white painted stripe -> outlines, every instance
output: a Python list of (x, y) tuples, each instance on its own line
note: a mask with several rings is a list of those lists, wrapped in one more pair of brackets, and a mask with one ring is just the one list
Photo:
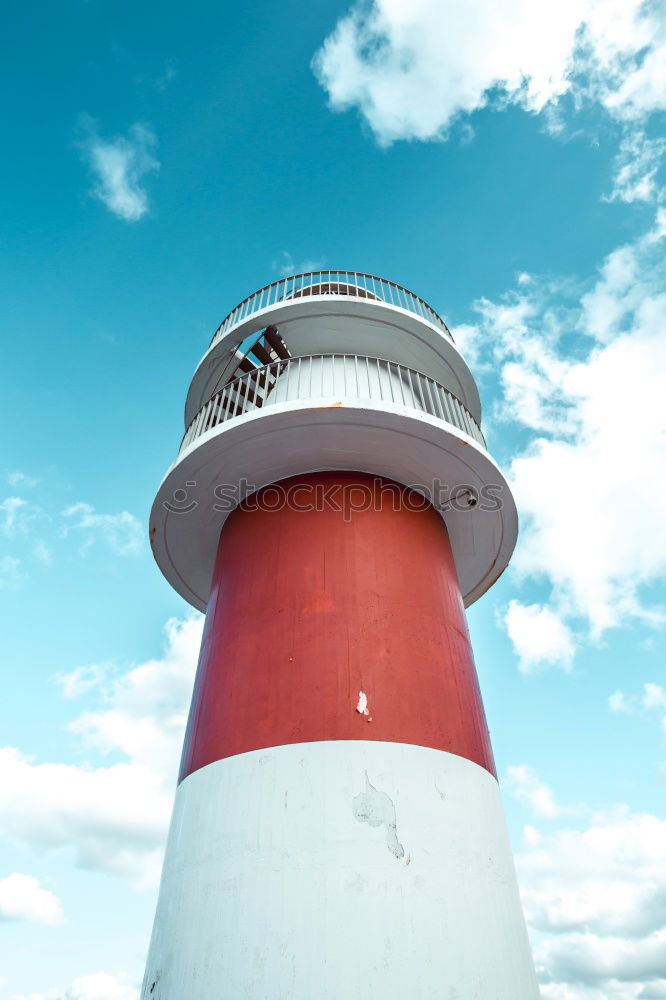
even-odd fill
[(142, 1000), (506, 1000), (537, 1000), (538, 994), (497, 783), (486, 770), (464, 758), (433, 749), (395, 743), (340, 741), (288, 745), (234, 756), (196, 770), (179, 785), (143, 991)]

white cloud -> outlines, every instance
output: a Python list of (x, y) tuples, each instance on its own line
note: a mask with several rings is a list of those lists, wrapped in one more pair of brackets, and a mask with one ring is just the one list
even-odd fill
[(462, 5), (446, 0), (420, 0), (408, 5), (395, 0), (375, 0), (369, 4), (355, 6), (339, 22), (316, 55), (313, 64), (317, 78), (328, 93), (331, 106), (338, 111), (357, 106), (382, 144), (403, 138), (430, 139), (444, 137), (453, 120), (461, 113), (470, 113), (488, 103), (493, 88), (500, 88), (506, 97), (536, 111), (567, 88), (566, 70), (580, 20), (580, 4), (570, 0), (558, 5), (536, 5), (514, 0), (494, 5), (475, 0)]
[(68, 699), (75, 699), (93, 690), (98, 689), (109, 673), (111, 669), (109, 665), (102, 665), (95, 664), (88, 666), (80, 666), (65, 674), (60, 673), (55, 675), (55, 679), (62, 687), (64, 697)]
[[(593, 983), (600, 979), (639, 981), (661, 977), (666, 971), (664, 955), (666, 951), (666, 927), (640, 940), (598, 935), (591, 933), (569, 934), (564, 941), (551, 942), (543, 950), (542, 954), (550, 966), (555, 977), (573, 976), (583, 982)], [(616, 901), (611, 899), (606, 902), (612, 906)]]
[(602, 989), (592, 986), (587, 986), (582, 984), (574, 985), (563, 983), (550, 983), (541, 985), (541, 994), (542, 1000), (658, 1000), (666, 996), (666, 979), (660, 981), (655, 980), (645, 987), (640, 983), (629, 983), (616, 980), (606, 980)]
[(41, 993), (21, 994), (13, 996), (11, 1000), (138, 1000), (139, 990), (125, 975), (114, 975), (102, 971), (78, 977), (65, 989), (54, 988)]
[(644, 708), (649, 709), (655, 708), (658, 709), (666, 709), (666, 690), (663, 686), (649, 682), (644, 684), (644, 691), (642, 700)]
[(43, 540), (38, 538), (35, 541), (33, 545), (33, 554), (38, 561), (43, 565), (47, 566), (51, 564), (53, 560), (52, 552), (51, 551)]
[(97, 513), (92, 505), (84, 502), (78, 502), (63, 510), (63, 517), (68, 520), (62, 524), (64, 536), (71, 531), (79, 532), (82, 538), (81, 553), (85, 554), (98, 539), (103, 539), (113, 552), (119, 555), (134, 555), (140, 552), (143, 546), (144, 532), (142, 526), (135, 516), (126, 511), (115, 514), (105, 514)]
[(144, 186), (144, 179), (150, 173), (159, 169), (160, 165), (154, 155), (156, 137), (148, 127), (140, 123), (133, 124), (126, 135), (107, 140), (101, 138), (91, 120), (84, 118), (82, 123), (85, 134), (79, 145), (83, 157), (91, 169), (95, 182), (91, 193), (104, 204), (114, 214), (128, 222), (137, 221), (148, 212), (148, 196)]
[(287, 251), (283, 251), (279, 259), (273, 261), (272, 265), (273, 271), (276, 271), (280, 277), (284, 277), (320, 270), (323, 265), (323, 260), (319, 259), (304, 259), (298, 263), (295, 263), (291, 254)]
[(547, 819), (553, 819), (562, 814), (563, 810), (556, 802), (551, 787), (540, 781), (531, 768), (524, 764), (507, 767), (507, 778), (509, 787), (517, 800), (527, 803), (535, 816)]
[(547, 834), (528, 829), (524, 848), (516, 856), (524, 906), (531, 931), (544, 1000), (608, 1000), (636, 1000), (659, 995), (666, 978), (666, 821), (649, 814), (635, 813), (622, 806), (592, 815), (583, 829), (561, 828)]
[(478, 325), (470, 324), (459, 324), (451, 327), (452, 336), (458, 349), (462, 354), (470, 367), (478, 376), (485, 367), (483, 345), (480, 341)]
[(20, 497), (12, 496), (5, 498), (0, 504), (0, 529), (6, 537), (13, 537), (25, 534), (31, 521), (43, 515), (41, 510)]
[(575, 645), (572, 633), (559, 615), (549, 608), (537, 604), (525, 605), (516, 600), (511, 600), (502, 619), (519, 658), (519, 669), (525, 673), (529, 673), (540, 667), (555, 665), (569, 671), (575, 652)]
[(0, 879), (0, 920), (24, 920), (48, 924), (56, 924), (62, 921), (63, 915), (61, 904), (57, 896), (49, 890), (43, 888), (35, 877), (19, 873), (14, 873)]
[(162, 786), (157, 775), (148, 768), (132, 762), (98, 768), (56, 763), (38, 763), (11, 746), (0, 750), (0, 830), (5, 837), (39, 851), (65, 847), (73, 848), (78, 865), (128, 878), (139, 884), (154, 881), (160, 864), (162, 840), (170, 811), (171, 797)]
[(643, 685), (643, 691), (641, 696), (636, 695), (626, 696), (621, 690), (617, 690), (608, 699), (611, 711), (632, 714), (640, 709), (644, 712), (657, 712), (660, 716), (661, 727), (666, 733), (666, 688), (653, 682), (648, 682)]
[(166, 627), (166, 647), (162, 659), (150, 660), (110, 679), (105, 671), (75, 671), (61, 679), (66, 692), (76, 697), (83, 687), (89, 693), (97, 683), (99, 709), (79, 716), (70, 726), (90, 750), (120, 759), (100, 767), (88, 762), (78, 765), (36, 761), (12, 746), (0, 750), (0, 834), (37, 851), (65, 848), (73, 850), (78, 865), (128, 878), (139, 885), (154, 885), (159, 875), (164, 840), (172, 805), (174, 784), (201, 635), (203, 618), (194, 616), (183, 621), (170, 620)]
[(638, 120), (655, 111), (663, 110), (666, 104), (666, 22), (662, 0), (598, 0), (592, 7), (593, 15), (590, 21), (590, 48), (588, 64), (591, 74), (593, 91), (611, 113), (623, 120)]
[(181, 621), (170, 619), (166, 626), (166, 649), (163, 658), (147, 661), (103, 685), (101, 706), (97, 711), (86, 712), (70, 725), (71, 730), (84, 737), (88, 744), (105, 753), (120, 751), (136, 763), (147, 767), (170, 784), (177, 769), (201, 638), (203, 618), (197, 615)]
[(609, 696), (608, 701), (609, 707), (612, 712), (617, 713), (631, 714), (635, 709), (635, 699), (629, 698), (620, 690), (617, 690)]
[(20, 470), (12, 470), (7, 473), (7, 480), (10, 486), (14, 488), (34, 488), (40, 481), (38, 478), (32, 477)]
[(584, 292), (569, 282), (533, 279), (496, 303), (482, 299), (476, 306), (480, 319), (473, 339), (486, 369), (500, 382), (495, 417), (531, 434), (526, 446), (515, 454), (508, 471), (523, 526), (512, 567), (521, 579), (550, 584), (550, 598), (545, 602), (554, 616), (540, 619), (546, 628), (542, 638), (535, 627), (543, 606), (531, 606), (531, 615), (518, 603), (503, 618), (512, 631), (525, 669), (540, 659), (555, 662), (559, 651), (566, 665), (573, 623), (580, 639), (580, 624), (586, 625), (590, 638), (596, 642), (606, 630), (632, 621), (658, 627), (666, 620), (662, 607), (646, 598), (647, 587), (666, 576), (666, 523), (663, 517), (663, 498), (666, 494), (666, 411), (661, 403), (666, 379), (666, 339), (662, 320), (666, 309), (666, 214), (659, 210), (654, 227), (634, 243), (618, 248), (606, 258), (593, 285)]
[(25, 578), (22, 573), (20, 568), (21, 564), (19, 559), (12, 556), (6, 555), (0, 557), (0, 589), (14, 589), (21, 586)]
[[(651, 984), (656, 980), (658, 989), (663, 988), (665, 972), (664, 953), (666, 949), (666, 928), (640, 940), (597, 935), (593, 933), (568, 934), (559, 939), (552, 939), (541, 947), (540, 958), (556, 981), (564, 982), (571, 991), (568, 995), (575, 997), (597, 997), (602, 1000), (612, 997), (628, 999), (660, 996), (651, 989)], [(545, 997), (558, 996), (557, 992), (547, 992)], [(578, 985), (591, 990), (577, 992)]]
[[(50, 551), (42, 539), (35, 536), (35, 522), (50, 521), (50, 517), (41, 507), (18, 496), (9, 496), (0, 501), (0, 532), (14, 548), (24, 543), (30, 543), (32, 557), (43, 565), (48, 565), (52, 558)], [(22, 568), (22, 561), (18, 556), (6, 554), (0, 558), (0, 588), (15, 588), (21, 586), (27, 578)], [(38, 480), (35, 480), (23, 485), (35, 485)], [(11, 474), (8, 478), (15, 479)], [(18, 476), (23, 477), (21, 472)]]
[(663, 191), (658, 181), (658, 175), (666, 154), (666, 140), (662, 138), (648, 138), (642, 130), (629, 132), (623, 139), (614, 166), (613, 190), (607, 200), (618, 200), (630, 203), (640, 201), (647, 202), (661, 200)]
[(563, 94), (571, 91), (576, 102), (595, 100), (620, 120), (636, 120), (666, 106), (666, 34), (659, 1), (646, 3), (641, 0), (567, 0), (557, 4), (537, 4), (522, 0), (504, 0), (500, 3), (472, 0), (462, 5), (451, 0), (373, 0), (355, 3), (337, 24), (313, 59), (313, 69), (335, 111), (357, 107), (382, 145), (401, 139), (443, 139), (457, 117), (490, 105), (500, 107), (512, 102), (532, 112), (552, 113)]
[[(43, 566), (50, 566), (54, 558), (52, 548), (42, 536), (44, 529), (50, 527), (55, 518), (41, 506), (18, 496), (9, 496), (0, 501), (0, 532), (19, 553), (0, 557), (0, 586), (15, 586), (24, 581), (24, 574), (18, 569), (26, 555)], [(85, 554), (100, 539), (117, 555), (133, 555), (140, 552), (144, 543), (144, 532), (140, 523), (134, 515), (126, 511), (115, 514), (99, 513), (90, 504), (79, 502), (68, 506), (60, 515), (59, 536), (63, 538), (74, 535), (80, 537), (80, 554)]]

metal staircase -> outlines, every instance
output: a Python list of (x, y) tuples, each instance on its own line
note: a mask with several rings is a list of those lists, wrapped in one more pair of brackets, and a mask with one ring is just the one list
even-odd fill
[[(291, 354), (283, 339), (275, 326), (269, 326), (258, 334), (256, 338), (244, 352), (240, 351), (241, 344), (237, 344), (232, 350), (211, 393), (211, 398), (218, 392), (222, 403), (231, 415), (237, 415), (252, 407), (260, 408), (275, 384), (283, 368), (279, 361), (287, 362), (291, 358)], [(250, 375), (244, 382), (242, 396), (235, 380), (242, 374)]]

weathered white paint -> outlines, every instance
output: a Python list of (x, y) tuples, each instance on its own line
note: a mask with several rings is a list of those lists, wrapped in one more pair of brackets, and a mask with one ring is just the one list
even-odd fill
[[(435, 481), (450, 488), (467, 484), (479, 493), (485, 485), (499, 485), (501, 506), (491, 511), (480, 504), (470, 509), (448, 508), (444, 513), (464, 602), (467, 607), (487, 590), (507, 566), (517, 538), (517, 512), (508, 485), (488, 451), (452, 424), (412, 407), (380, 401), (339, 400), (334, 397), (315, 401), (293, 400), (250, 412), (214, 427), (194, 440), (177, 458), (161, 484), (151, 511), (150, 530), (153, 553), (160, 569), (176, 591), (200, 611), (206, 608), (219, 536), (228, 511), (216, 510), (215, 490), (223, 484), (249, 483), (257, 488), (297, 474), (327, 470), (349, 470), (384, 476), (400, 483), (432, 489)], [(186, 514), (165, 509), (179, 489), (187, 494)]]
[(359, 691), (358, 704), (357, 702), (356, 711), (360, 714), (369, 715), (367, 695), (363, 691)]
[(485, 769), (460, 757), (432, 749), (393, 743), (345, 741), (297, 744), (256, 751), (219, 761), (193, 773), (178, 787), (142, 1000), (503, 1000), (535, 1000), (539, 997), (496, 780)]

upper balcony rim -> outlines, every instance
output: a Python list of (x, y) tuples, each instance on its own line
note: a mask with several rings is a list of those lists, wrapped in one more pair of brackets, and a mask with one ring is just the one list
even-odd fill
[[(446, 323), (433, 307), (405, 286), (373, 274), (360, 271), (321, 269), (284, 276), (250, 293), (231, 310), (217, 327), (209, 344), (209, 349), (232, 327), (265, 308), (296, 297), (295, 293), (308, 288), (314, 288), (317, 284), (340, 285), (359, 288), (364, 294), (357, 297), (403, 309), (439, 327), (454, 344), (454, 339)], [(347, 293), (328, 291), (320, 294), (331, 297)], [(245, 308), (253, 300), (259, 301), (255, 308)], [(385, 288), (389, 291), (390, 299), (383, 296), (380, 291)], [(275, 289), (275, 296), (271, 299), (271, 289)], [(380, 293), (375, 286), (376, 282), (379, 286)], [(402, 293), (404, 302), (399, 299)]]

